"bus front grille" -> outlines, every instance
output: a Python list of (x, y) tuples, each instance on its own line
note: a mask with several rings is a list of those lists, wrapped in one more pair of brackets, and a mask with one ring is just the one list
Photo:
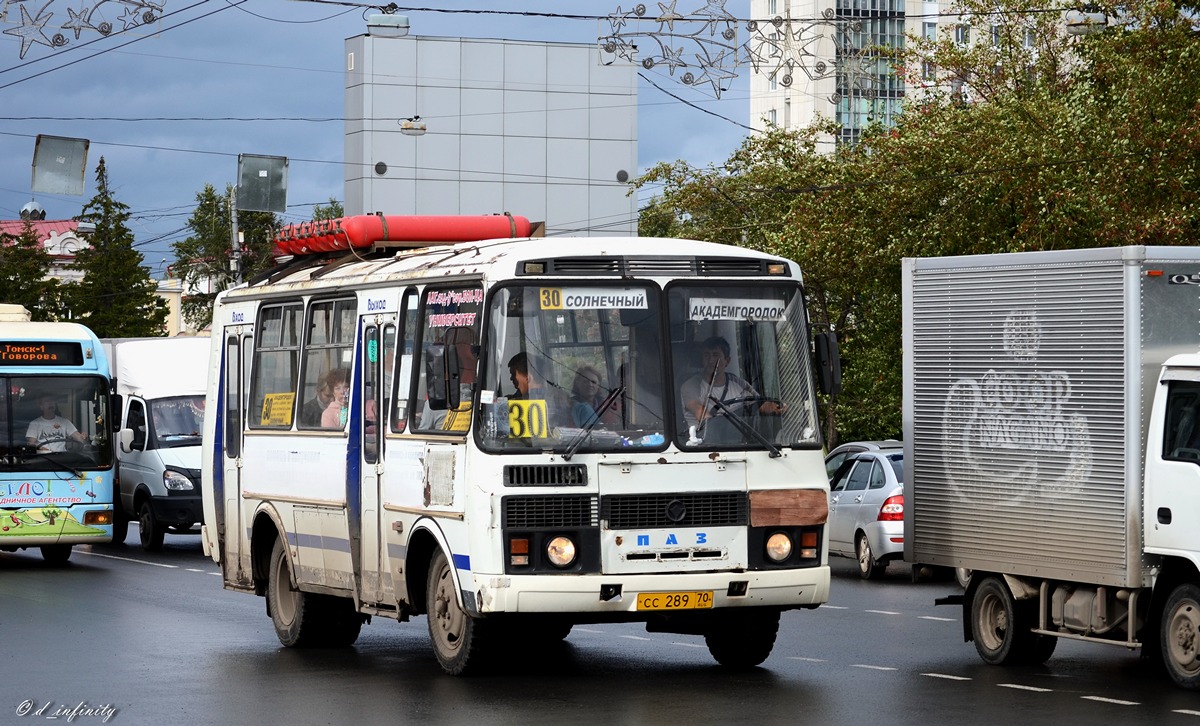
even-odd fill
[(598, 526), (598, 505), (595, 495), (556, 495), (552, 496), (507, 496), (502, 498), (502, 527), (506, 529), (533, 529), (593, 527)]
[(744, 526), (748, 524), (748, 503), (746, 494), (739, 492), (717, 492), (711, 493), (632, 495), (613, 495), (603, 497), (601, 501), (601, 517), (609, 530), (653, 528), (709, 526)]
[(509, 465), (504, 467), (503, 474), (503, 482), (506, 487), (542, 486), (581, 486), (587, 484), (587, 467), (581, 464), (535, 464), (533, 465)]

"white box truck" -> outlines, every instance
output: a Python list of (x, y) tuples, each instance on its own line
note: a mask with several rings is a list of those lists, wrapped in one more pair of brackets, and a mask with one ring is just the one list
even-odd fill
[(1200, 353), (1200, 247), (1128, 247), (903, 260), (903, 333), (906, 561), (969, 570), (973, 573), (963, 595), (945, 599), (962, 604), (964, 635), (985, 662), (996, 664), (1042, 663), (1050, 657), (1059, 638), (1117, 644), (1162, 659), (1171, 677), (1183, 688), (1200, 689)]
[(118, 492), (113, 542), (125, 542), (129, 521), (138, 521), (141, 546), (149, 552), (162, 549), (165, 533), (194, 534), (202, 521), (202, 506), (200, 493), (201, 435), (207, 380), (207, 363), (210, 342), (208, 337), (172, 337), (104, 340), (117, 391), (123, 398), (118, 464)]

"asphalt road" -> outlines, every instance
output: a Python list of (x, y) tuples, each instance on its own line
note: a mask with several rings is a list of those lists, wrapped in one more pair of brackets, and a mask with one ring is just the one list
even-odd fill
[(714, 665), (701, 637), (647, 633), (638, 625), (577, 626), (565, 643), (547, 650), (512, 653), (497, 674), (476, 679), (443, 676), (430, 650), (424, 617), (400, 624), (382, 618), (365, 627), (354, 649), (299, 652), (279, 646), (261, 598), (223, 591), (216, 565), (202, 555), (198, 537), (169, 535), (163, 552), (149, 555), (136, 546), (136, 530), (126, 546), (78, 547), (68, 569), (47, 569), (36, 551), (0, 556), (0, 724), (68, 720), (72, 723), (185, 724), (582, 723), (636, 724), (777, 723), (849, 724), (1040, 723), (1200, 724), (1200, 695), (1179, 690), (1126, 649), (1063, 641), (1047, 666), (1023, 668), (986, 667), (962, 638), (959, 609), (933, 606), (933, 598), (956, 591), (953, 582), (911, 583), (904, 566), (895, 566), (881, 582), (861, 582), (849, 560), (835, 560), (831, 603), (817, 610), (786, 613), (774, 652), (761, 669), (733, 675)]

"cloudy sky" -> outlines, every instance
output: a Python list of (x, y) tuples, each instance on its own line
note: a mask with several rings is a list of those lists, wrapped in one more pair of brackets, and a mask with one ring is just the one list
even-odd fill
[[(310, 218), (312, 205), (342, 198), (344, 39), (365, 33), (366, 5), (317, 0), (45, 0), (0, 0), (5, 16), (0, 43), (0, 219), (16, 219), (21, 207), (35, 197), (53, 220), (74, 217), (95, 191), (94, 169), (103, 155), (118, 199), (131, 207), (136, 244), (157, 277), (171, 254), (170, 241), (181, 239), (197, 193), (208, 182), (220, 189), (235, 179), (238, 153), (289, 157), (288, 222)], [(647, 73), (665, 89), (711, 112), (707, 114), (641, 81), (639, 91), (639, 164), (642, 170), (661, 160), (683, 159), (698, 165), (722, 162), (743, 139), (749, 119), (748, 69), (744, 69), (718, 101), (655, 70)], [(481, 10), (600, 16), (616, 13), (621, 0), (524, 1), (459, 0), (428, 4), (446, 12), (403, 7), (415, 35), (594, 43), (604, 22), (595, 19), (549, 18), (476, 12)], [(31, 168), (37, 134), (89, 139), (85, 194), (79, 197), (31, 193)], [(682, 15), (722, 7), (720, 0), (678, 0), (662, 4)], [(749, 0), (726, 0), (725, 9), (740, 18), (748, 17)], [(162, 17), (156, 22), (116, 33), (147, 13)], [(105, 21), (114, 29), (106, 38), (96, 30)], [(57, 33), (67, 42), (57, 48), (47, 44)], [(647, 2), (651, 13), (659, 13), (659, 3)]]

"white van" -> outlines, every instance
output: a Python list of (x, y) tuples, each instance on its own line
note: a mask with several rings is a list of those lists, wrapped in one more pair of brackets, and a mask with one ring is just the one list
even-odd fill
[(105, 341), (117, 392), (123, 397), (118, 474), (119, 480), (113, 542), (120, 544), (126, 539), (129, 521), (138, 521), (142, 548), (148, 551), (161, 550), (166, 532), (194, 535), (203, 518), (200, 494), (201, 435), (207, 378), (206, 365), (210, 340), (206, 337), (177, 337), (169, 338), (115, 339)]

